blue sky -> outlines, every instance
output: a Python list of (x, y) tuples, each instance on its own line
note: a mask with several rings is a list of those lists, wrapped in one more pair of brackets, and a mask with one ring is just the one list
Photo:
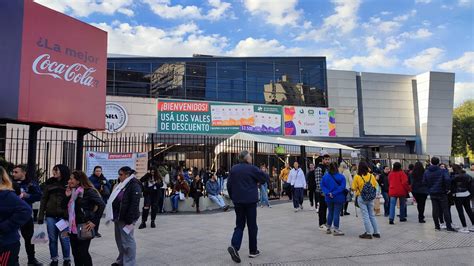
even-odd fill
[(109, 34), (109, 53), (155, 56), (191, 56), (195, 54), (206, 54), (232, 56), (288, 56), (297, 55), (326, 56), (328, 67), (332, 69), (408, 74), (417, 74), (430, 70), (456, 73), (455, 106), (466, 99), (474, 99), (474, 19), (473, 0), (454, 0), (450, 1), (430, 0), (335, 0), (329, 1), (311, 0), (116, 0), (35, 0), (44, 5), (106, 30)]

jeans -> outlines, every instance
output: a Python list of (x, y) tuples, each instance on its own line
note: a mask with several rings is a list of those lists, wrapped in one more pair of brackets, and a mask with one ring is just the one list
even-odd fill
[(29, 221), (20, 228), (21, 234), (24, 240), (26, 253), (27, 253), (28, 261), (32, 262), (35, 258), (35, 248), (33, 244), (31, 244), (31, 239), (34, 233), (34, 226), (33, 219), (32, 217)]
[(115, 239), (117, 247), (119, 251), (119, 255), (116, 260), (119, 265), (128, 266), (136, 266), (136, 243), (134, 237), (134, 229), (128, 234), (122, 229), (126, 224), (122, 221), (116, 221), (114, 223), (115, 235)]
[(77, 238), (77, 234), (70, 234), (70, 237), (71, 247), (74, 259), (74, 265), (77, 266), (92, 266), (92, 259), (90, 254), (89, 251), (91, 240), (80, 240)]
[(413, 195), (415, 199), (417, 204), (418, 216), (419, 221), (423, 221), (425, 217), (424, 214), (426, 202), (427, 196), (427, 194), (413, 193)]
[(327, 202), (328, 213), (327, 222), (327, 227), (330, 228), (333, 224), (335, 229), (339, 229), (340, 213), (343, 207), (344, 203), (340, 202)]
[(443, 194), (431, 194), (430, 197), (432, 204), (432, 214), (435, 225), (435, 228), (440, 228), (440, 217), (444, 215), (444, 219), (443, 221), (447, 223), (446, 224), (447, 228), (452, 228), (452, 222), (450, 212), (450, 207), (448, 201), (447, 195)]
[(19, 264), (20, 240), (16, 243), (12, 244), (6, 246), (0, 247), (0, 265), (5, 266), (18, 266)]
[(389, 218), (392, 222), (393, 221), (395, 216), (395, 212), (397, 200), (398, 198), (400, 202), (400, 220), (402, 219), (406, 219), (407, 215), (406, 210), (406, 198), (404, 197), (390, 197), (390, 211)]
[(232, 247), (237, 248), (235, 249), (240, 250), (245, 224), (247, 224), (248, 228), (249, 248), (251, 254), (257, 251), (257, 235), (258, 231), (257, 220), (257, 209), (256, 211), (257, 204), (255, 203), (244, 204), (240, 203), (234, 203), (235, 207), (236, 219), (236, 227), (235, 227), (231, 242)]
[(384, 200), (384, 216), (387, 217), (389, 216), (390, 210), (390, 198), (388, 194), (388, 192), (383, 192), (381, 193)]
[(455, 205), (461, 222), (463, 227), (467, 227), (466, 220), (464, 215), (463, 206), (471, 222), (471, 225), (474, 225), (474, 215), (470, 206), (470, 201), (469, 197), (457, 197), (453, 200), (455, 200)]
[(268, 184), (266, 183), (261, 185), (260, 186), (260, 203), (261, 205), (265, 204), (265, 205), (269, 206), (268, 193)]
[(69, 237), (65, 237), (61, 236), (61, 233), (55, 224), (61, 220), (61, 218), (51, 217), (46, 217), (46, 222), (49, 241), (49, 245), (51, 260), (56, 261), (59, 259), (58, 252), (58, 238), (59, 238), (61, 245), (63, 257), (64, 260), (70, 260), (70, 241)]
[(379, 233), (377, 222), (375, 217), (374, 208), (374, 201), (369, 201), (367, 202), (362, 200), (361, 196), (357, 197), (359, 206), (360, 207), (363, 218), (364, 225), (366, 233), (371, 234), (379, 234), (380, 232)]
[(294, 188), (293, 193), (293, 204), (294, 208), (298, 208), (303, 205), (304, 188)]
[(308, 191), (308, 198), (309, 196), (310, 205), (311, 207), (315, 206), (316, 207), (318, 201), (317, 199), (318, 195), (315, 189), (316, 188), (309, 188)]
[(225, 204), (224, 200), (221, 195), (208, 195), (209, 199), (215, 203), (221, 208), (225, 207)]
[(324, 225), (327, 223), (327, 205), (325, 199), (325, 197), (322, 192), (318, 192), (319, 209), (318, 210), (319, 226)]
[(173, 210), (177, 210), (176, 211), (178, 210), (179, 197), (180, 199), (179, 194), (172, 194), (170, 198)]

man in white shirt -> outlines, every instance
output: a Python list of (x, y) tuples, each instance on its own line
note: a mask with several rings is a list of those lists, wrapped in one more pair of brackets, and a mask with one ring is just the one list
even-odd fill
[(306, 187), (306, 180), (305, 175), (302, 169), (299, 168), (299, 164), (296, 160), (294, 163), (294, 168), (290, 171), (288, 179), (288, 183), (289, 183), (294, 187), (293, 196), (293, 203), (296, 213), (298, 210), (298, 208), (303, 209), (304, 188), (305, 189)]

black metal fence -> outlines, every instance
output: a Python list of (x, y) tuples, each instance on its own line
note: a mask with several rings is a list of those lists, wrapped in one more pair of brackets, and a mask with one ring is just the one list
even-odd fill
[[(280, 145), (269, 143), (258, 143), (247, 140), (234, 139), (222, 136), (186, 134), (119, 133), (112, 134), (101, 132), (93, 132), (85, 135), (83, 148), (84, 154), (83, 163), (87, 151), (118, 153), (148, 152), (149, 166), (165, 166), (169, 169), (179, 167), (192, 169), (217, 171), (217, 169), (226, 172), (236, 163), (238, 153), (244, 149), (253, 154), (254, 164), (259, 165), (263, 163), (267, 165), (272, 179), (279, 191), (278, 176), (286, 161), (292, 164), (296, 160), (307, 165), (315, 160), (321, 149), (291, 145)], [(38, 176), (43, 179), (50, 176), (52, 167), (57, 164), (64, 164), (73, 169), (76, 164), (77, 132), (73, 130), (62, 130), (47, 128), (43, 128), (38, 133), (36, 160), (39, 169)], [(412, 163), (417, 161), (426, 162), (431, 158), (425, 155), (403, 154), (375, 153), (363, 158), (353, 158), (349, 152), (336, 150), (326, 150), (331, 154), (334, 161), (343, 160), (349, 165), (356, 164), (362, 159), (369, 161), (373, 165), (391, 165), (395, 162), (401, 162), (405, 169)], [(14, 164), (26, 164), (28, 151), (28, 136), (29, 130), (27, 126), (19, 126), (8, 130), (4, 136), (0, 136), (0, 142), (5, 146), (3, 157), (8, 161)], [(451, 157), (442, 157), (442, 162), (448, 162)], [(278, 147), (281, 152), (276, 152)], [(84, 164), (82, 169), (86, 168)]]

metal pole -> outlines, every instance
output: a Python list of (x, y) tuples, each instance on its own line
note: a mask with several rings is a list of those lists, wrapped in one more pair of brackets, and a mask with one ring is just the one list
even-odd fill
[(37, 141), (37, 134), (39, 130), (40, 130), (42, 126), (36, 125), (30, 125), (29, 127), (28, 148), (28, 156), (27, 163), (28, 161), (27, 171), (27, 175), (34, 180), (38, 177), (34, 176), (36, 175), (36, 163)]
[(84, 140), (84, 136), (90, 132), (90, 130), (83, 129), (79, 129), (78, 131), (77, 129), (77, 138), (76, 157), (76, 170), (82, 170), (83, 162), (83, 156)]

